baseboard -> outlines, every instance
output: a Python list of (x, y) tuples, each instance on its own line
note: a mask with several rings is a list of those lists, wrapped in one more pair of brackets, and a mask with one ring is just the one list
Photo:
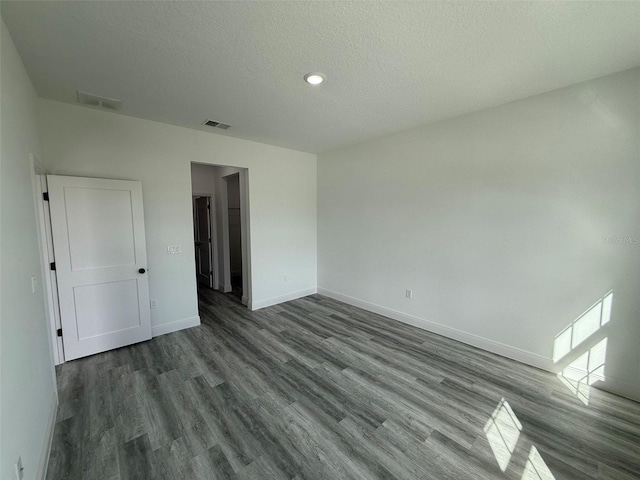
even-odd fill
[(607, 377), (605, 372), (606, 379), (591, 385), (597, 388), (608, 391), (635, 401), (640, 403), (640, 387), (627, 382), (621, 381), (615, 378)]
[[(557, 369), (550, 358), (479, 336), (418, 317), (404, 313), (346, 295), (323, 288), (318, 288), (318, 293), (342, 302), (422, 329), (491, 352), (558, 375)], [(640, 387), (605, 375), (607, 379), (592, 386), (640, 402)]]
[(55, 428), (57, 414), (58, 402), (57, 394), (54, 393), (51, 404), (51, 406), (47, 423), (46, 431), (39, 463), (36, 478), (42, 479), (46, 478), (47, 470)]
[(248, 297), (245, 295), (243, 295), (241, 299), (242, 304), (246, 306), (247, 304), (248, 306)]
[[(575, 381), (579, 379), (585, 380), (589, 375), (592, 381), (591, 386), (640, 402), (640, 387), (606, 375), (606, 369), (604, 374), (600, 379), (598, 374), (589, 373), (586, 369), (572, 365), (568, 365), (558, 374), (566, 379)], [(596, 378), (594, 382), (594, 377)]]
[(307, 289), (301, 290), (278, 296), (262, 300), (250, 302), (248, 305), (249, 310), (253, 311), (282, 303), (300, 298), (317, 293), (317, 287), (313, 287)]
[(498, 354), (547, 371), (552, 371), (553, 362), (545, 357), (531, 352), (451, 327), (398, 311), (323, 288), (318, 288), (318, 293), (343, 302), (390, 318), (457, 341)]
[(470, 345), (543, 369), (551, 371), (552, 361), (543, 356), (482, 337), (418, 317), (404, 313), (323, 288), (318, 288), (318, 293), (340, 301), (399, 321), (461, 342)]
[(228, 293), (232, 291), (232, 287), (231, 285), (227, 285), (220, 283), (218, 287), (219, 290), (225, 293)]
[(201, 323), (199, 315), (193, 317), (187, 318), (175, 321), (154, 326), (152, 326), (152, 337), (158, 336), (197, 326)]

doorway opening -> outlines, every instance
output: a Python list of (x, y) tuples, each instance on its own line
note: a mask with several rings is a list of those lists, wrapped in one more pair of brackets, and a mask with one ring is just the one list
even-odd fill
[(248, 169), (228, 166), (192, 163), (191, 168), (194, 236), (195, 268), (199, 297), (204, 291), (217, 290), (236, 298), (241, 303), (248, 306), (251, 304), (249, 234)]

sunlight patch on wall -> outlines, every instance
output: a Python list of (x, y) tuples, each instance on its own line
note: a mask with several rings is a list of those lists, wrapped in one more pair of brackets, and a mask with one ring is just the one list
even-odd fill
[(607, 339), (605, 338), (561, 371), (558, 376), (561, 381), (586, 405), (588, 406), (590, 386), (597, 381), (601, 381), (605, 379), (604, 371), (606, 355)]
[(560, 368), (557, 376), (569, 389), (575, 395), (586, 405), (588, 406), (590, 386), (596, 382), (605, 380), (605, 367), (607, 343), (607, 338), (597, 334), (601, 328), (609, 323), (611, 315), (613, 292), (609, 292), (601, 299), (556, 336), (554, 341), (553, 360)]

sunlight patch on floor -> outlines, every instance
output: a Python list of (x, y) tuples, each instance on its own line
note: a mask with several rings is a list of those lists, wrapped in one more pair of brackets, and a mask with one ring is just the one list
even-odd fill
[(515, 448), (522, 429), (522, 425), (506, 400), (503, 397), (497, 407), (484, 427), (484, 431), (500, 469), (504, 472), (508, 465)]
[(528, 456), (524, 471), (521, 480), (554, 480), (555, 478), (542, 458), (535, 446), (532, 446)]
[[(526, 447), (530, 443), (522, 441), (521, 434), (523, 427), (510, 405), (503, 397), (484, 427), (485, 434), (498, 465), (502, 472), (506, 472), (511, 463), (519, 463), (513, 461), (518, 450)], [(524, 451), (520, 456), (520, 465), (512, 465), (511, 469), (522, 469), (522, 480), (554, 480), (554, 477), (535, 446), (531, 445), (524, 467), (522, 465), (522, 460), (524, 456)]]

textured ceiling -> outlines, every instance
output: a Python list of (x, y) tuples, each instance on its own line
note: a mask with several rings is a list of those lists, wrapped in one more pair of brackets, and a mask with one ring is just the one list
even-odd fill
[[(199, 124), (207, 118), (233, 125), (228, 131), (218, 133), (311, 152), (319, 152), (514, 100), (640, 65), (640, 2), (245, 2), (2, 2), (2, 13), (39, 96), (75, 104), (77, 89), (123, 100), (121, 113), (177, 125), (206, 130)], [(319, 87), (310, 87), (301, 78), (309, 71), (325, 72), (328, 80)]]

